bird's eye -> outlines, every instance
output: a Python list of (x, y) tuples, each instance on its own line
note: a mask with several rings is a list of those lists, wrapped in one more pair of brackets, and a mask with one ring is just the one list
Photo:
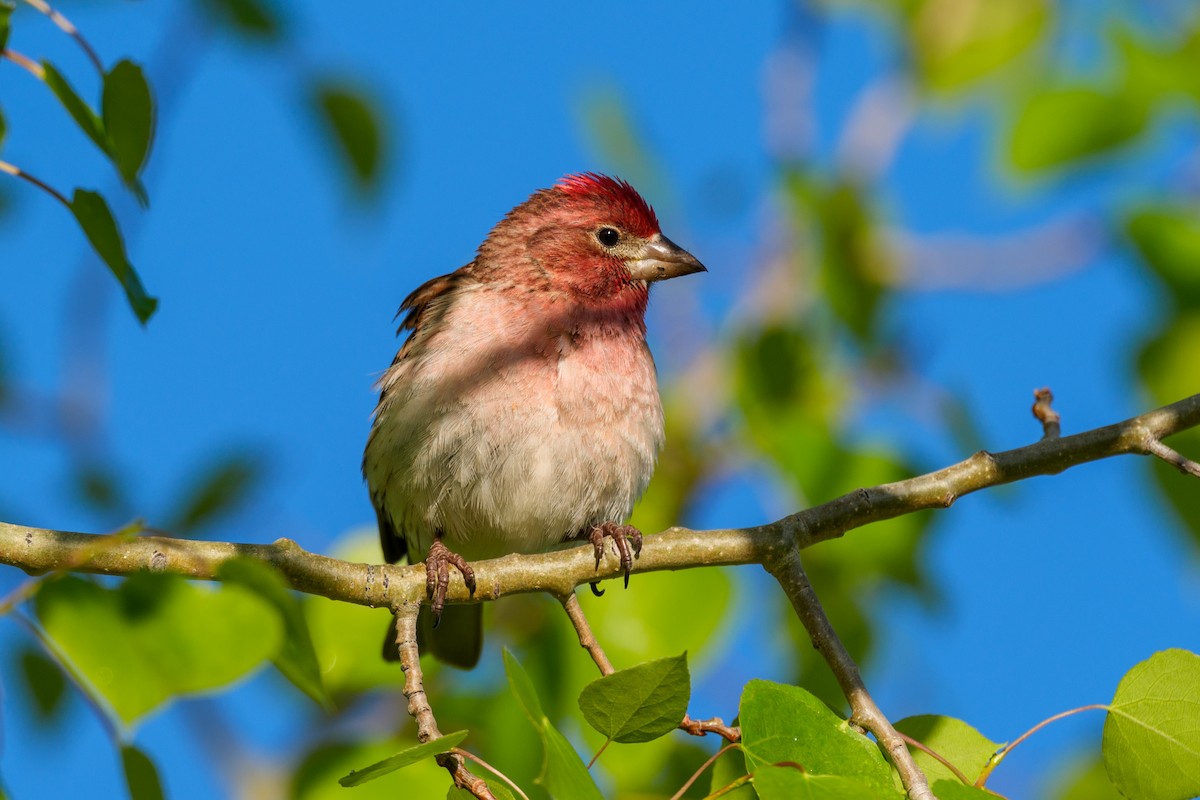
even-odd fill
[(620, 238), (620, 234), (616, 229), (609, 227), (603, 227), (596, 232), (596, 237), (600, 244), (607, 248), (615, 246), (618, 242)]

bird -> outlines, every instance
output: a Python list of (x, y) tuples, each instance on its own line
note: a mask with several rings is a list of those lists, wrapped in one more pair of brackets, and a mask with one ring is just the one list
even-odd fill
[[(473, 560), (548, 551), (573, 542), (592, 542), (598, 570), (607, 538), (615, 541), (627, 587), (633, 559), (641, 553), (642, 533), (624, 523), (649, 482), (664, 441), (664, 421), (654, 362), (647, 343), (645, 315), (651, 283), (707, 270), (698, 259), (663, 235), (653, 207), (625, 180), (591, 172), (568, 175), (514, 207), (489, 232), (469, 264), (421, 284), (400, 305), (398, 335), (409, 334), (376, 385), (379, 396), (363, 458), (362, 472), (377, 516), (381, 546), (386, 562), (425, 563), (429, 605), (422, 608), (421, 637), (440, 661), (468, 670), (479, 660), (482, 644), (482, 605), (444, 603), (452, 566), (474, 595)], [(398, 658), (394, 635), (384, 646), (385, 658)]]

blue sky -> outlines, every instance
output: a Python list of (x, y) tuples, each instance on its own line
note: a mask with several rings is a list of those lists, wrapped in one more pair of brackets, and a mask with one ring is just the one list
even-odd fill
[[(135, 487), (139, 512), (153, 520), (198, 464), (236, 446), (264, 450), (269, 468), (265, 496), (219, 537), (263, 543), (285, 535), (318, 552), (343, 532), (373, 520), (358, 468), (374, 398), (370, 384), (396, 351), (391, 315), (412, 286), (469, 261), (478, 242), (509, 207), (568, 172), (611, 169), (583, 127), (582, 98), (611, 90), (627, 103), (662, 178), (654, 201), (668, 235), (703, 259), (711, 272), (688, 287), (660, 286), (649, 325), (660, 364), (673, 365), (675, 309), (695, 303), (709, 315), (709, 342), (728, 334), (730, 301), (754, 280), (776, 203), (766, 125), (767, 65), (788, 31), (783, 4), (581, 5), (541, 2), (511, 12), (367, 2), (332, 11), (328, 3), (302, 2), (292, 8), (294, 43), (280, 54), (206, 34), (182, 3), (89, 5), (65, 8), (108, 60), (127, 55), (176, 77), (146, 177), (153, 205), (144, 215), (126, 200), (115, 205), (130, 235), (130, 254), (162, 305), (146, 330), (138, 326), (60, 207), (23, 186), (0, 186), (18, 207), (0, 219), (0, 339), (11, 374), (32, 391), (52, 395), (79, 382), (108, 432), (98, 451)], [(1177, 524), (1161, 511), (1145, 465), (1126, 457), (963, 500), (940, 519), (924, 558), (945, 599), (936, 612), (903, 595), (883, 598), (881, 662), (869, 677), (890, 716), (935, 712), (961, 716), (1002, 742), (1058, 710), (1108, 699), (1125, 670), (1165, 646), (1200, 647), (1200, 587), (1194, 554)], [(1106, 424), (1148, 407), (1131, 374), (1132, 344), (1152, 331), (1161, 298), (1138, 267), (1117, 252), (1055, 280), (1007, 292), (905, 290), (889, 313), (888, 325), (913, 345), (921, 379), (962, 395), (991, 450), (1021, 446), (1040, 434), (1028, 411), (1032, 388), (1052, 385), (1068, 432)], [(1117, 170), (1089, 172), (1065, 184), (1020, 186), (1002, 173), (990, 134), (997, 110), (969, 101), (915, 122), (880, 181), (895, 222), (922, 234), (1004, 235), (1117, 195), (1159, 191), (1195, 143), (1195, 122), (1174, 121)], [(368, 76), (397, 144), (379, 204), (365, 205), (349, 197), (304, 104), (300, 73)], [(9, 64), (0, 64), (0, 97), (10, 128), (3, 156), (59, 186), (90, 185), (120, 197), (106, 166), (41, 87)], [(794, 99), (815, 135), (809, 158), (828, 163), (856, 98), (896, 58), (877, 19), (847, 11), (822, 33), (814, 94)], [(86, 784), (103, 797), (121, 792), (115, 759), (91, 721), (53, 743), (23, 736), (22, 705), (5, 701), (2, 770), (15, 797), (52, 796)], [(6, 520), (54, 528), (99, 530), (96, 516), (68, 501), (68, 459), (54, 438), (0, 427), (0, 512)], [(1047, 768), (1100, 739), (1097, 715), (1053, 728), (1018, 752), (995, 776), (996, 789), (1032, 797)], [(211, 797), (214, 787), (169, 713), (138, 738), (161, 760), (172, 797)], [(967, 456), (897, 403), (862, 421), (862, 435), (906, 444), (931, 468)], [(753, 524), (792, 509), (756, 502), (743, 477), (720, 489), (688, 525), (706, 527)], [(11, 46), (60, 61), (72, 75), (87, 76), (86, 63), (48, 24), (23, 10)], [(704, 684), (716, 703), (731, 702), (744, 679), (783, 673), (780, 666), (751, 655)], [(84, 375), (64, 359), (74, 319), (105, 371)], [(285, 735), (288, 721), (257, 722), (263, 742)], [(712, 197), (713, 176), (733, 176), (731, 197)], [(237, 697), (233, 714), (247, 715), (258, 681)], [(746, 597), (768, 590), (743, 572)], [(80, 307), (101, 315), (97, 325), (80, 320)]]

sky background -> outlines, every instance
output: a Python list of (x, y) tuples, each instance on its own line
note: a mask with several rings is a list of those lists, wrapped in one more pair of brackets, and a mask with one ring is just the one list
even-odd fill
[[(0, 345), (8, 374), (33, 396), (83, 393), (106, 433), (86, 446), (125, 478), (139, 514), (154, 522), (201, 466), (234, 449), (264, 453), (266, 489), (216, 538), (263, 543), (284, 535), (319, 553), (345, 532), (374, 522), (358, 468), (374, 402), (373, 381), (395, 353), (393, 313), (413, 286), (468, 262), (493, 223), (531, 192), (571, 172), (613, 169), (584, 123), (585, 99), (617, 94), (631, 113), (661, 179), (645, 190), (669, 236), (705, 261), (709, 274), (655, 288), (649, 332), (665, 381), (696, 351), (736, 331), (745, 293), (770, 259), (780, 212), (774, 163), (781, 128), (809, 162), (833, 164), (859, 97), (895, 64), (894, 41), (877, 16), (846, 10), (808, 40), (804, 20), (783, 4), (525, 4), (520, 11), (366, 2), (341, 9), (310, 1), (290, 6), (290, 44), (275, 51), (214, 34), (182, 2), (73, 4), (64, 8), (106, 58), (140, 60), (163, 100), (158, 137), (145, 178), (153, 203), (145, 214), (124, 198), (114, 204), (142, 278), (161, 306), (143, 330), (60, 206), (24, 185), (0, 184), (12, 210), (0, 217)], [(1200, 570), (1181, 527), (1162, 508), (1144, 463), (1122, 457), (964, 499), (941, 515), (922, 558), (941, 594), (936, 609), (900, 593), (880, 599), (881, 655), (867, 678), (886, 714), (954, 714), (1003, 742), (1057, 711), (1107, 700), (1131, 666), (1167, 646), (1200, 650)], [(960, 395), (991, 451), (1021, 446), (1041, 436), (1028, 410), (1034, 387), (1052, 386), (1068, 433), (1116, 421), (1150, 407), (1130, 368), (1139, 341), (1152, 332), (1164, 299), (1143, 270), (1119, 249), (1062, 269), (1056, 277), (994, 291), (1016, 263), (966, 264), (955, 288), (907, 287), (887, 311), (887, 327), (909, 346), (924, 387), (855, 421), (863, 439), (898, 443), (930, 470), (969, 455), (929, 421), (928, 386)], [(1116, 170), (1088, 170), (1058, 184), (1024, 184), (1004, 172), (997, 156), (995, 108), (968, 100), (914, 121), (880, 179), (892, 223), (920, 236), (982, 238), (1016, 235), (1069, 211), (1095, 211), (1115, 190), (1153, 193), (1195, 157), (1196, 120), (1171, 119)], [(119, 765), (98, 724), (84, 713), (70, 731), (31, 733), (10, 665), (4, 665), (2, 773), (13, 797), (55, 797), (86, 786), (98, 797), (121, 796)], [(121, 198), (105, 165), (40, 84), (0, 62), (0, 96), (10, 128), (3, 156), (58, 186), (89, 185)], [(303, 75), (360, 76), (385, 112), (395, 147), (377, 203), (350, 195), (305, 102)], [(72, 458), (56, 432), (34, 423), (0, 427), (0, 519), (69, 530), (104, 531), (95, 514), (70, 499)], [(1053, 726), (1007, 760), (992, 784), (1015, 797), (1038, 797), (1053, 766), (1098, 746), (1103, 716), (1097, 713)], [(171, 798), (209, 797), (221, 792), (176, 715), (165, 713), (144, 724), (137, 739), (159, 762)], [(764, 471), (753, 466), (713, 489), (684, 524), (697, 528), (755, 525), (796, 509), (785, 492), (751, 487)], [(702, 679), (701, 714), (732, 717), (745, 680), (786, 675), (768, 629), (762, 646), (720, 659)], [(49, 24), (22, 8), (11, 46), (59, 62), (91, 93), (85, 61)], [(256, 677), (227, 702), (266, 753), (288, 741), (290, 717), (265, 719), (254, 710), (277, 686)], [(755, 598), (772, 588), (752, 570), (739, 570), (738, 612), (752, 620)], [(1059, 38), (1064, 57), (1088, 69), (1095, 49), (1068, 31)], [(1085, 26), (1114, 4), (1068, 3), (1071, 20)], [(816, 70), (788, 72), (807, 41)], [(25, 634), (0, 625), (0, 653)], [(0, 591), (22, 577), (0, 572)]]

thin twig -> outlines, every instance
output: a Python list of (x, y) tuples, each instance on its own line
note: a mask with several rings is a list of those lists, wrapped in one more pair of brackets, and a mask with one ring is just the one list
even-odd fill
[(489, 771), (500, 779), (514, 791), (523, 800), (530, 800), (524, 791), (506, 775), (475, 754), (461, 748), (455, 747), (450, 751), (463, 757), (474, 761)]
[(41, 81), (45, 81), (45, 71), (43, 67), (35, 61), (17, 52), (8, 49), (4, 49), (0, 51), (0, 57), (6, 58), (27, 71)]
[(24, 0), (27, 4), (49, 17), (54, 24), (78, 43), (101, 76), (105, 74), (105, 69), (96, 52), (72, 23), (60, 13), (42, 0)]
[(1200, 478), (1200, 463), (1186, 457), (1171, 448), (1159, 440), (1155, 439), (1148, 443), (1147, 448), (1148, 454), (1153, 455), (1163, 460), (1185, 474)]
[(705, 761), (669, 800), (680, 800), (687, 791), (700, 776), (723, 755), (732, 749), (739, 746), (736, 744), (730, 743), (717, 750), (710, 758)]
[(1035, 401), (1031, 409), (1033, 416), (1042, 423), (1044, 432), (1043, 439), (1051, 439), (1058, 438), (1061, 434), (1061, 419), (1059, 414), (1051, 407), (1054, 399), (1052, 391), (1048, 388), (1042, 388), (1034, 391)]
[(1090, 704), (1059, 713), (1042, 721), (1024, 733), (1012, 742), (1003, 746), (990, 758), (973, 785), (980, 788), (984, 787), (988, 778), (992, 772), (1017, 746), (1044, 727), (1054, 722), (1082, 712), (1094, 710), (1108, 710), (1110, 706), (1103, 704)]
[(678, 728), (694, 736), (703, 736), (709, 733), (715, 733), (721, 736), (730, 743), (739, 743), (741, 739), (740, 727), (726, 725), (721, 717), (715, 717), (704, 720), (693, 719), (689, 715), (685, 715)]
[[(424, 688), (417, 638), (417, 621), (420, 605), (418, 601), (401, 603), (394, 608), (396, 639), (402, 669), (405, 674), (403, 693), (408, 701), (408, 713), (417, 721), (417, 737), (419, 742), (425, 743), (442, 737)], [(466, 790), (480, 800), (496, 800), (484, 780), (467, 770), (465, 759), (451, 750), (435, 756), (437, 763), (449, 772), (456, 786)]]
[(0, 171), (26, 181), (36, 186), (56, 199), (69, 210), (71, 209), (71, 203), (65, 196), (55, 189), (37, 178), (25, 172), (18, 167), (8, 162), (0, 161)]
[(572, 592), (566, 596), (560, 598), (564, 608), (576, 631), (581, 645), (589, 654), (599, 669), (602, 675), (611, 675), (615, 670), (611, 663), (596, 639), (582, 610), (576, 594)]
[(828, 663), (851, 707), (851, 719), (873, 734), (899, 774), (910, 800), (936, 800), (924, 775), (913, 759), (903, 739), (880, 710), (867, 690), (858, 668), (833, 628), (802, 566), (798, 552), (792, 551), (764, 564), (765, 569), (779, 582), (816, 648)]
[(921, 742), (901, 732), (897, 731), (900, 737), (909, 745), (925, 753), (940, 763), (947, 768), (964, 784), (971, 785), (972, 781), (954, 765), (944, 757)]

